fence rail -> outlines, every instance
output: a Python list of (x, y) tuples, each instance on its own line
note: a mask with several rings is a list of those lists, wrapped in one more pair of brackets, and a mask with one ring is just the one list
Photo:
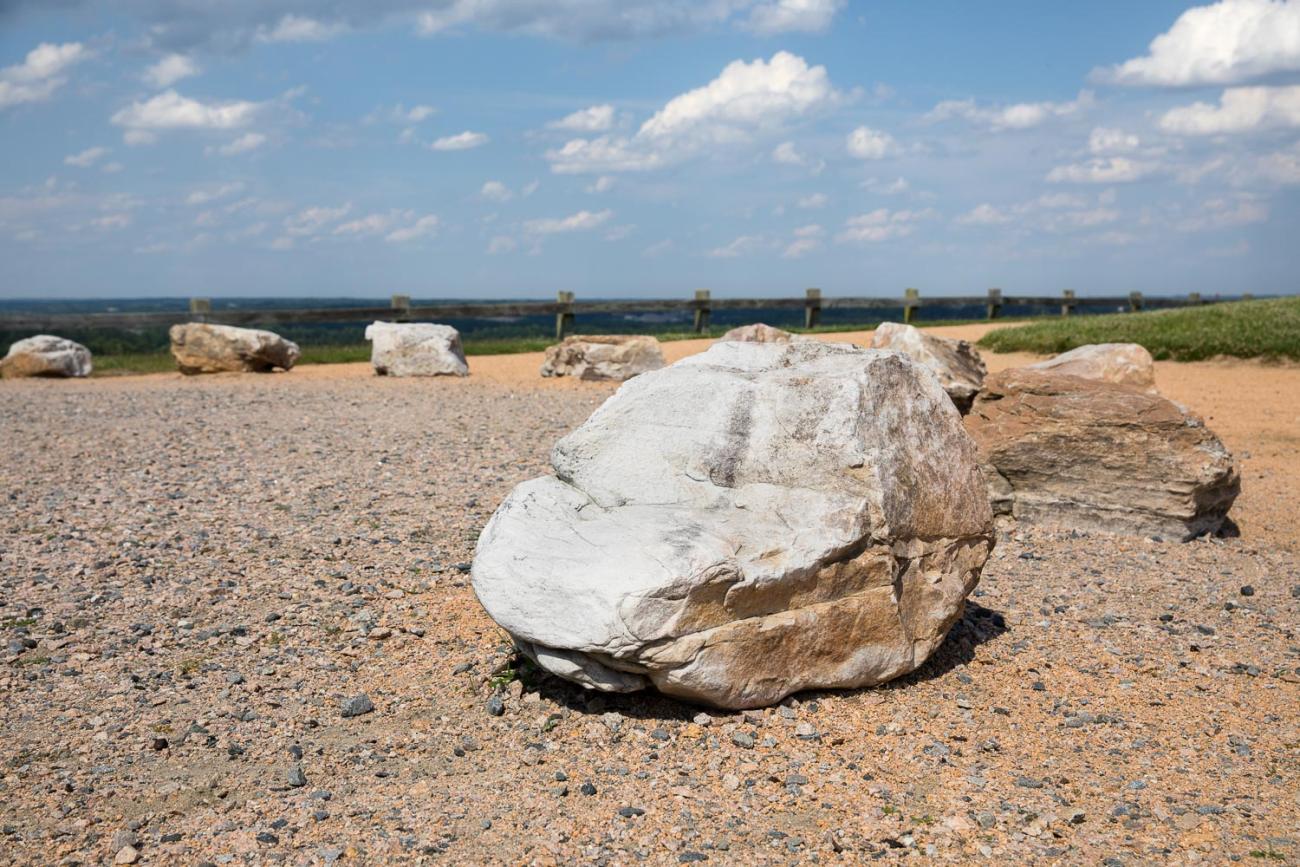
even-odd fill
[(1058, 295), (1003, 295), (1000, 289), (991, 289), (984, 295), (923, 298), (917, 289), (907, 289), (901, 298), (855, 297), (823, 298), (819, 289), (808, 289), (802, 298), (712, 298), (709, 290), (696, 290), (692, 299), (660, 299), (617, 301), (578, 301), (572, 292), (559, 292), (555, 301), (412, 306), (409, 295), (393, 295), (389, 305), (342, 308), (239, 309), (213, 310), (209, 299), (191, 298), (188, 311), (68, 314), (0, 314), (0, 331), (50, 331), (92, 329), (136, 329), (196, 321), (239, 326), (344, 322), (375, 320), (403, 321), (555, 315), (557, 340), (572, 332), (578, 315), (600, 313), (693, 312), (695, 331), (702, 333), (708, 329), (711, 311), (753, 309), (803, 309), (806, 328), (819, 325), (822, 309), (902, 309), (904, 322), (912, 322), (918, 310), (984, 306), (989, 320), (1000, 316), (1004, 307), (1036, 307), (1058, 309), (1061, 315), (1069, 315), (1081, 306), (1121, 307), (1134, 310), (1193, 306), (1221, 301), (1194, 293), (1181, 297), (1145, 297), (1138, 291), (1125, 296), (1079, 297), (1070, 289)]

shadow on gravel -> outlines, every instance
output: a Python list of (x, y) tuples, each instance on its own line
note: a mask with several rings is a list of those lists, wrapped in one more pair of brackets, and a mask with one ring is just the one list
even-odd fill
[[(627, 694), (597, 693), (540, 671), (530, 665), (520, 669), (526, 691), (539, 693), (542, 697), (565, 706), (575, 713), (595, 716), (612, 711), (632, 719), (651, 721), (689, 721), (702, 710), (716, 716), (725, 716), (740, 711), (725, 711), (692, 704), (649, 691)], [(950, 630), (944, 642), (921, 667), (907, 675), (881, 685), (852, 690), (813, 690), (795, 694), (800, 701), (825, 700), (845, 697), (876, 689), (904, 689), (911, 685), (938, 677), (972, 661), (977, 647), (1004, 634), (1009, 628), (1001, 613), (968, 600), (963, 615)]]

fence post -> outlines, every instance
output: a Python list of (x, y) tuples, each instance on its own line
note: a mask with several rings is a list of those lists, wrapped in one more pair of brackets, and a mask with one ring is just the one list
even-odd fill
[(694, 294), (696, 304), (694, 310), (694, 329), (696, 333), (704, 333), (709, 330), (711, 314), (710, 295), (710, 290), (704, 289), (697, 289)]
[(204, 322), (207, 315), (211, 313), (211, 302), (209, 298), (189, 298), (189, 311), (193, 320), (199, 322)]
[(560, 290), (557, 294), (557, 301), (560, 307), (556, 315), (556, 340), (563, 340), (572, 329), (574, 325), (574, 314), (571, 307), (575, 297), (573, 292)]
[(906, 288), (905, 293), (903, 307), (903, 320), (905, 324), (910, 324), (913, 320), (916, 310), (919, 305), (919, 290), (912, 288)]
[(1201, 294), (1198, 292), (1191, 292), (1188, 296), (1188, 303), (1193, 306), (1199, 306), (1202, 302)]
[(394, 312), (395, 319), (399, 321), (404, 321), (410, 317), (411, 300), (409, 295), (401, 294), (392, 294), (390, 301), (390, 305)]
[(1130, 312), (1138, 312), (1142, 310), (1143, 306), (1143, 297), (1141, 292), (1131, 292), (1129, 296)]
[(807, 288), (805, 295), (805, 328), (811, 329), (816, 327), (820, 324), (821, 306), (822, 299), (820, 288)]
[(1002, 293), (1000, 288), (990, 288), (988, 291), (987, 308), (987, 319), (992, 320), (1000, 316), (1002, 305)]
[(1061, 314), (1064, 318), (1070, 315), (1074, 312), (1076, 305), (1076, 295), (1074, 290), (1063, 290), (1063, 296), (1061, 310)]

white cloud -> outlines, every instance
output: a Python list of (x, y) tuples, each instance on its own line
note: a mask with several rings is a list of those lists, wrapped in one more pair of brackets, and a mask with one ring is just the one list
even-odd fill
[(885, 181), (873, 177), (862, 182), (860, 186), (872, 193), (887, 195), (897, 195), (907, 192), (910, 188), (909, 182), (904, 178), (900, 176), (891, 181)]
[(1011, 221), (1012, 217), (988, 203), (982, 203), (966, 213), (956, 218), (955, 222), (961, 225), (991, 225), (1004, 224)]
[(24, 103), (42, 102), (50, 98), (66, 81), (64, 73), (74, 65), (91, 56), (91, 52), (79, 42), (59, 44), (42, 43), (28, 53), (22, 63), (0, 69), (0, 109)]
[(599, 194), (607, 192), (615, 186), (616, 181), (612, 176), (602, 175), (585, 188), (586, 192), (595, 194)]
[(649, 259), (659, 258), (670, 252), (675, 246), (674, 242), (670, 239), (664, 239), (648, 246), (641, 251), (641, 257)]
[(593, 139), (577, 138), (545, 154), (556, 173), (606, 173), (654, 169), (705, 152), (715, 152), (718, 147), (750, 142), (758, 136), (782, 129), (787, 124), (837, 102), (841, 98), (831, 85), (824, 67), (811, 67), (801, 58), (785, 51), (775, 53), (770, 60), (733, 61), (710, 83), (672, 98), (631, 136), (604, 135)]
[(124, 229), (131, 225), (132, 219), (130, 215), (125, 213), (114, 213), (95, 218), (91, 220), (91, 226), (97, 231), (105, 232), (108, 231), (116, 231)]
[(435, 215), (427, 215), (420, 218), (408, 226), (394, 230), (385, 236), (385, 240), (391, 243), (403, 243), (431, 236), (435, 234), (440, 225), (440, 219)]
[(124, 167), (122, 163), (114, 161), (114, 162), (107, 163), (102, 167), (101, 171), (106, 174), (115, 174), (123, 171)]
[(156, 132), (182, 129), (201, 130), (223, 130), (241, 127), (249, 124), (263, 106), (259, 103), (244, 101), (231, 101), (216, 103), (205, 103), (182, 96), (173, 90), (168, 90), (144, 102), (135, 102), (111, 115), (111, 123), (126, 129), (124, 137), (128, 144), (148, 144), (156, 140)]
[(1270, 182), (1282, 184), (1300, 184), (1300, 143), (1287, 150), (1279, 151), (1262, 156), (1259, 160), (1258, 170), (1260, 175)]
[(882, 208), (846, 220), (844, 228), (835, 238), (840, 242), (880, 242), (909, 236), (914, 230), (916, 223), (936, 216), (932, 210), (913, 211), (909, 210), (893, 211)]
[(436, 113), (436, 109), (428, 105), (417, 105), (405, 112), (405, 119), (410, 122), (415, 123), (421, 122)]
[(548, 128), (583, 133), (607, 132), (613, 125), (614, 119), (614, 109), (612, 105), (604, 104), (589, 107), (572, 113), (561, 119), (547, 124)]
[(1221, 0), (1215, 3), (1186, 10), (1168, 31), (1156, 37), (1150, 44), (1148, 54), (1093, 74), (1100, 79), (1130, 85), (1181, 86), (1234, 83), (1282, 72), (1300, 70), (1300, 3), (1295, 0)]
[(898, 148), (896, 143), (892, 136), (885, 132), (871, 129), (865, 126), (859, 126), (850, 133), (846, 140), (846, 147), (849, 154), (857, 158), (874, 160), (884, 158), (896, 152)]
[(1179, 231), (1189, 232), (1222, 229), (1262, 222), (1268, 219), (1270, 212), (1266, 204), (1246, 198), (1234, 199), (1216, 198), (1203, 202), (1195, 215), (1179, 222), (1176, 226)]
[(782, 253), (782, 257), (792, 259), (800, 258), (820, 248), (822, 243), (819, 239), (813, 238), (797, 238), (785, 247)]
[(233, 156), (252, 151), (260, 147), (267, 141), (267, 137), (263, 134), (255, 132), (249, 132), (244, 134), (227, 144), (218, 147), (216, 152), (223, 156)]
[(814, 193), (807, 196), (800, 198), (797, 203), (798, 207), (805, 209), (819, 209), (825, 206), (829, 201), (829, 197), (823, 193)]
[(284, 224), (287, 235), (298, 237), (312, 236), (320, 234), (326, 227), (339, 221), (351, 210), (351, 203), (335, 207), (312, 207), (304, 209), (285, 219)]
[(1167, 132), (1186, 135), (1205, 135), (1239, 133), (1268, 128), (1300, 128), (1300, 84), (1282, 87), (1253, 87), (1229, 88), (1222, 93), (1219, 106), (1198, 102), (1170, 110), (1160, 118), (1160, 127)]
[(1090, 152), (1097, 155), (1133, 152), (1139, 148), (1141, 144), (1139, 137), (1114, 128), (1096, 127), (1090, 133), (1088, 146)]
[(598, 212), (593, 212), (582, 210), (567, 217), (559, 218), (547, 218), (531, 220), (524, 224), (524, 228), (527, 233), (534, 235), (546, 235), (591, 230), (599, 227), (610, 220), (613, 216), (613, 210), (606, 209)]
[(1153, 163), (1118, 156), (1106, 158), (1094, 158), (1081, 163), (1058, 166), (1051, 169), (1046, 178), (1049, 182), (1087, 183), (1123, 183), (1136, 181), (1151, 174), (1157, 169)]
[(272, 28), (265, 25), (258, 28), (254, 37), (256, 41), (269, 43), (286, 42), (315, 42), (326, 41), (348, 29), (340, 22), (327, 23), (309, 17), (286, 13)]
[(631, 235), (635, 230), (636, 226), (633, 224), (623, 224), (625, 225), (614, 226), (605, 232), (604, 239), (611, 242), (625, 239)]
[(777, 0), (758, 5), (751, 11), (747, 24), (748, 28), (762, 35), (772, 35), (791, 32), (823, 32), (828, 29), (836, 13), (844, 4), (844, 0)]
[(332, 234), (338, 236), (361, 237), (375, 235), (389, 230), (402, 215), (394, 213), (383, 214), (379, 213), (374, 213), (363, 217), (339, 224), (333, 229)]
[(64, 164), (81, 168), (87, 168), (93, 165), (110, 151), (103, 147), (92, 147), (75, 154), (64, 157)]
[(193, 206), (202, 205), (234, 195), (242, 191), (245, 186), (243, 182), (236, 181), (221, 184), (217, 186), (197, 189), (191, 192), (186, 199), (186, 204)]
[(509, 188), (502, 182), (494, 180), (489, 180), (483, 184), (479, 193), (480, 197), (487, 200), (501, 202), (508, 201), (513, 195)]
[(496, 255), (513, 251), (517, 246), (517, 242), (512, 237), (502, 235), (491, 237), (487, 250), (490, 255)]
[(803, 156), (799, 153), (792, 142), (788, 141), (778, 144), (772, 151), (772, 159), (776, 162), (789, 165), (803, 165), (805, 161)]
[(142, 77), (145, 82), (156, 88), (165, 88), (185, 78), (196, 75), (201, 71), (199, 66), (190, 57), (180, 54), (169, 54), (152, 65), (143, 73)]
[(955, 118), (985, 126), (997, 131), (1026, 129), (1035, 127), (1055, 118), (1068, 117), (1088, 108), (1095, 102), (1091, 91), (1081, 91), (1074, 101), (1062, 102), (1047, 101), (1028, 103), (1020, 103), (1004, 106), (981, 106), (971, 99), (941, 101), (925, 117), (928, 121), (938, 122)]
[(488, 143), (489, 138), (485, 133), (465, 131), (454, 135), (438, 138), (430, 145), (431, 149), (438, 151), (455, 151), (473, 149)]
[(748, 235), (738, 237), (727, 244), (710, 250), (707, 254), (710, 258), (735, 258), (755, 252), (762, 247), (763, 239), (759, 236)]

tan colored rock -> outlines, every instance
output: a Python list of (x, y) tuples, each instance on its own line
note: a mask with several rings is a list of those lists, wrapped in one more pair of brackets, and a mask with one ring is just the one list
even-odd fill
[(765, 343), (788, 343), (792, 341), (804, 340), (808, 338), (762, 323), (756, 323), (734, 328), (723, 334), (718, 340), (723, 341), (754, 342)]
[(51, 335), (38, 335), (12, 343), (6, 356), (0, 360), (0, 377), (7, 378), (36, 377), (84, 377), (90, 375), (93, 367), (91, 354), (87, 348), (71, 340)]
[(1120, 533), (1185, 538), (1220, 529), (1241, 485), (1231, 455), (1200, 418), (1167, 399), (1131, 386), (1037, 370), (1013, 369), (989, 377), (964, 422), (978, 446), (995, 511), (1031, 523)]
[(764, 706), (802, 689), (873, 685), (914, 670), (939, 646), (977, 580), (993, 542), (992, 518), (974, 446), (935, 378), (905, 355), (807, 340), (788, 344), (728, 342), (627, 383), (551, 453), (554, 473), (522, 483), (502, 503), (480, 536), (471, 574), (476, 595), (491, 615), (542, 668), (592, 689), (625, 692), (652, 686), (669, 695), (730, 708)]
[(172, 326), (169, 332), (171, 351), (181, 372), (188, 375), (232, 371), (255, 372), (268, 372), (276, 368), (287, 370), (292, 368), (300, 356), (299, 346), (270, 331), (204, 323), (186, 323)]
[(588, 380), (625, 381), (637, 375), (664, 367), (666, 363), (657, 338), (645, 335), (577, 335), (565, 338), (562, 342), (547, 348), (541, 371), (543, 377), (569, 376)]
[(1043, 361), (1027, 366), (1032, 370), (1039, 370), (1133, 386), (1152, 393), (1156, 392), (1153, 359), (1149, 352), (1137, 343), (1106, 343), (1081, 346)]
[(986, 375), (986, 367), (975, 346), (968, 341), (935, 336), (909, 325), (898, 323), (883, 323), (873, 331), (870, 348), (902, 352), (931, 370), (961, 413), (967, 412)]

